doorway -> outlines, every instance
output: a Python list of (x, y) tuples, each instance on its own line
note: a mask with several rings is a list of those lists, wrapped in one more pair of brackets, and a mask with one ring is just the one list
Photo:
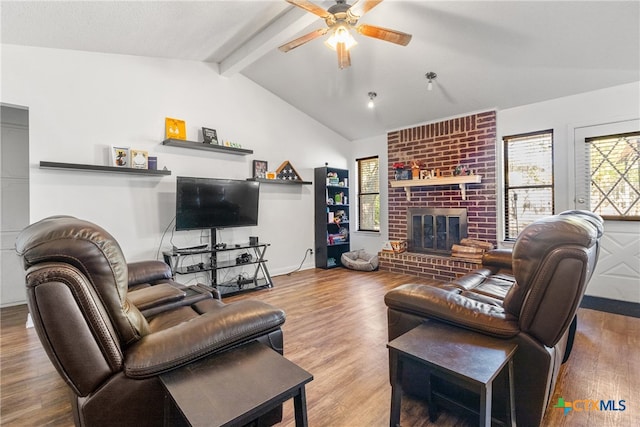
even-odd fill
[[(640, 303), (640, 221), (609, 220), (605, 219), (604, 235), (601, 241), (601, 250), (597, 266), (586, 291), (587, 295), (636, 303)], [(587, 160), (587, 139), (604, 136), (621, 134), (640, 131), (640, 119), (634, 119), (593, 126), (577, 127), (574, 130), (575, 166), (575, 209), (592, 210), (589, 194), (590, 184), (589, 162)]]
[(24, 272), (20, 259), (15, 252), (14, 247), (15, 240), (20, 231), (28, 225), (30, 220), (29, 207), (29, 114), (28, 109), (13, 106), (1, 105), (0, 116), (1, 126), (0, 149), (0, 182), (2, 190), (0, 196), (0, 262), (1, 266), (0, 281), (0, 306), (4, 307), (26, 303), (26, 292), (24, 282)]

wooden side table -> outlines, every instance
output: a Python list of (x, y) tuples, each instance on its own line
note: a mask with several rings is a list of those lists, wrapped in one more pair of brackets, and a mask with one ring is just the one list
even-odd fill
[(428, 394), (429, 417), (433, 423), (437, 418), (437, 410), (431, 383), (432, 376), (436, 376), (479, 394), (480, 400), (479, 416), (480, 426), (491, 426), (492, 386), (493, 381), (506, 365), (508, 371), (509, 393), (507, 413), (507, 425), (515, 426), (515, 411), (513, 387), (513, 357), (517, 349), (517, 345), (507, 340), (502, 340), (464, 329), (451, 326), (435, 321), (428, 321), (392, 341), (388, 345), (391, 366), (395, 366), (395, 374), (391, 380), (392, 388), (390, 427), (399, 426), (402, 394), (401, 380), (404, 360), (410, 359), (424, 366), (428, 371), (426, 387)]
[(297, 427), (307, 427), (307, 418), (305, 384), (313, 379), (312, 375), (271, 349), (259, 343), (254, 342), (223, 353), (217, 356), (207, 358), (161, 375), (160, 379), (175, 403), (191, 426), (236, 426), (243, 425), (264, 414), (290, 398), (294, 399), (295, 422)]

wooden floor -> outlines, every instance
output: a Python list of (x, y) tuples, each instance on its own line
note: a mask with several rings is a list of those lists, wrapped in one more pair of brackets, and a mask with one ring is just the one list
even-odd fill
[[(334, 269), (330, 270), (308, 270), (274, 278), (275, 288), (227, 298), (226, 302), (249, 298), (260, 299), (286, 310), (287, 320), (284, 326), (285, 356), (313, 374), (315, 378), (307, 387), (309, 426), (387, 426), (389, 422), (390, 385), (388, 381), (386, 309), (383, 300), (384, 293), (398, 285), (419, 279), (383, 272), (365, 273)], [(640, 367), (639, 344), (640, 319), (580, 309), (578, 331), (572, 357), (564, 367), (544, 421), (544, 426), (640, 426)], [(69, 426), (73, 424), (65, 386), (48, 360), (33, 329), (24, 329), (27, 311), (25, 306), (1, 309), (1, 381), (0, 386), (1, 402), (0, 423), (4, 426)], [(450, 413), (442, 412), (436, 424), (429, 423), (425, 405), (421, 402), (404, 398), (401, 421), (402, 426), (462, 426), (473, 425)], [(565, 416), (562, 410), (553, 407), (559, 396), (569, 401), (580, 399), (625, 401), (626, 411), (573, 411)], [(283, 426), (294, 426), (291, 402), (286, 402)]]

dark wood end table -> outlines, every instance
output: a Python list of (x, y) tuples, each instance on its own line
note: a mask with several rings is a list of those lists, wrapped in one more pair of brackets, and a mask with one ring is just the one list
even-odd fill
[(307, 427), (307, 421), (305, 385), (313, 379), (312, 375), (271, 349), (259, 343), (254, 342), (215, 356), (209, 357), (161, 375), (160, 379), (184, 417), (193, 426), (230, 426), (243, 425), (264, 414), (290, 398), (294, 399), (296, 427)]
[(395, 374), (392, 379), (392, 392), (390, 422), (391, 427), (399, 427), (402, 391), (401, 383), (403, 362), (407, 359), (417, 362), (425, 367), (428, 371), (426, 387), (428, 398), (429, 417), (432, 422), (437, 419), (437, 406), (434, 400), (434, 392), (431, 388), (431, 377), (436, 376), (479, 394), (480, 406), (478, 413), (481, 426), (491, 426), (492, 382), (506, 365), (508, 371), (509, 393), (507, 412), (507, 425), (515, 426), (515, 414), (513, 386), (513, 357), (517, 349), (517, 344), (464, 329), (447, 325), (436, 321), (428, 321), (392, 341), (388, 345), (391, 366), (396, 366)]

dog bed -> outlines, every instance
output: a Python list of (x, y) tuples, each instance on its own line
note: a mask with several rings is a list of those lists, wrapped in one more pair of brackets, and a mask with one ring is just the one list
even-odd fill
[(344, 267), (351, 269), (361, 271), (375, 271), (378, 267), (378, 256), (369, 254), (365, 250), (362, 249), (344, 253), (343, 253), (341, 257), (341, 262)]

